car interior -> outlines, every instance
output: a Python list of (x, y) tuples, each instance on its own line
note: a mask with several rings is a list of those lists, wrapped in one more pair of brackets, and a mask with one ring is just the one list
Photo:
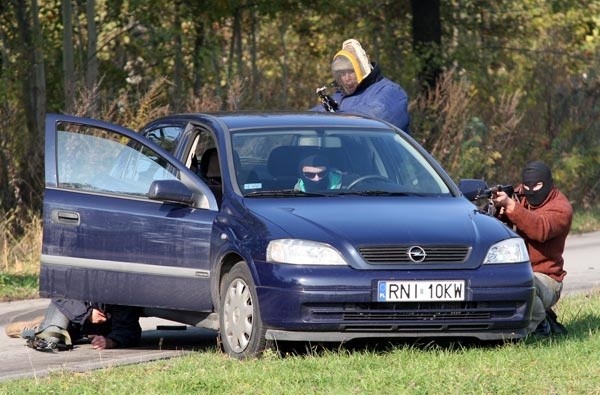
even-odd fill
[(205, 150), (200, 159), (198, 167), (198, 174), (209, 187), (215, 196), (217, 203), (220, 203), (222, 199), (222, 181), (217, 148), (213, 147)]

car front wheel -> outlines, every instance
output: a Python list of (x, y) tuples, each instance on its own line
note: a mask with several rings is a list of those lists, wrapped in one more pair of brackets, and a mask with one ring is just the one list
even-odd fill
[(225, 275), (221, 284), (220, 333), (222, 344), (225, 352), (232, 357), (240, 359), (252, 358), (261, 354), (266, 347), (265, 330), (260, 315), (255, 284), (247, 264), (242, 261), (234, 265), (229, 273)]

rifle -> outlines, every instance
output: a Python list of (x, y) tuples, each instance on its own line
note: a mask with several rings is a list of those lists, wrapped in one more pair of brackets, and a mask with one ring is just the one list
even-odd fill
[(511, 184), (503, 185), (498, 184), (490, 188), (478, 191), (476, 199), (482, 198), (486, 198), (490, 199), (496, 197), (498, 192), (505, 192), (511, 199), (514, 194), (514, 188)]
[(497, 196), (498, 192), (505, 192), (508, 196), (512, 199), (515, 193), (513, 186), (509, 184), (503, 185), (498, 184), (492, 187), (483, 190), (479, 190), (475, 198), (475, 200), (484, 198), (488, 200), (486, 204), (479, 211), (490, 216), (495, 216), (496, 208), (493, 203), (492, 199)]
[(327, 112), (336, 112), (339, 106), (337, 102), (327, 93), (328, 85), (334, 86), (334, 83), (330, 83), (316, 89), (316, 92), (320, 99), (323, 106)]

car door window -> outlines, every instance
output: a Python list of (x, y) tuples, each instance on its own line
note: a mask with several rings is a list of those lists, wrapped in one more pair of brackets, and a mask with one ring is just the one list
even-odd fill
[(145, 147), (123, 135), (103, 129), (62, 122), (57, 129), (57, 145), (56, 149), (58, 186), (86, 191), (144, 197), (148, 191), (153, 180), (176, 180), (175, 170), (167, 168), (167, 161), (151, 149)]
[(171, 153), (173, 153), (180, 135), (182, 132), (182, 128), (177, 126), (166, 126), (162, 127), (159, 127), (148, 131), (144, 133), (147, 138), (160, 146)]

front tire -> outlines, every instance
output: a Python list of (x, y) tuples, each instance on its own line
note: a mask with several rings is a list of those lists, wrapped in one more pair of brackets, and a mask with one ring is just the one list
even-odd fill
[(255, 284), (247, 264), (242, 261), (234, 265), (229, 273), (224, 276), (221, 284), (220, 303), (220, 335), (224, 351), (230, 356), (239, 359), (253, 358), (259, 356), (265, 349), (267, 343), (265, 337), (266, 329), (261, 320)]

